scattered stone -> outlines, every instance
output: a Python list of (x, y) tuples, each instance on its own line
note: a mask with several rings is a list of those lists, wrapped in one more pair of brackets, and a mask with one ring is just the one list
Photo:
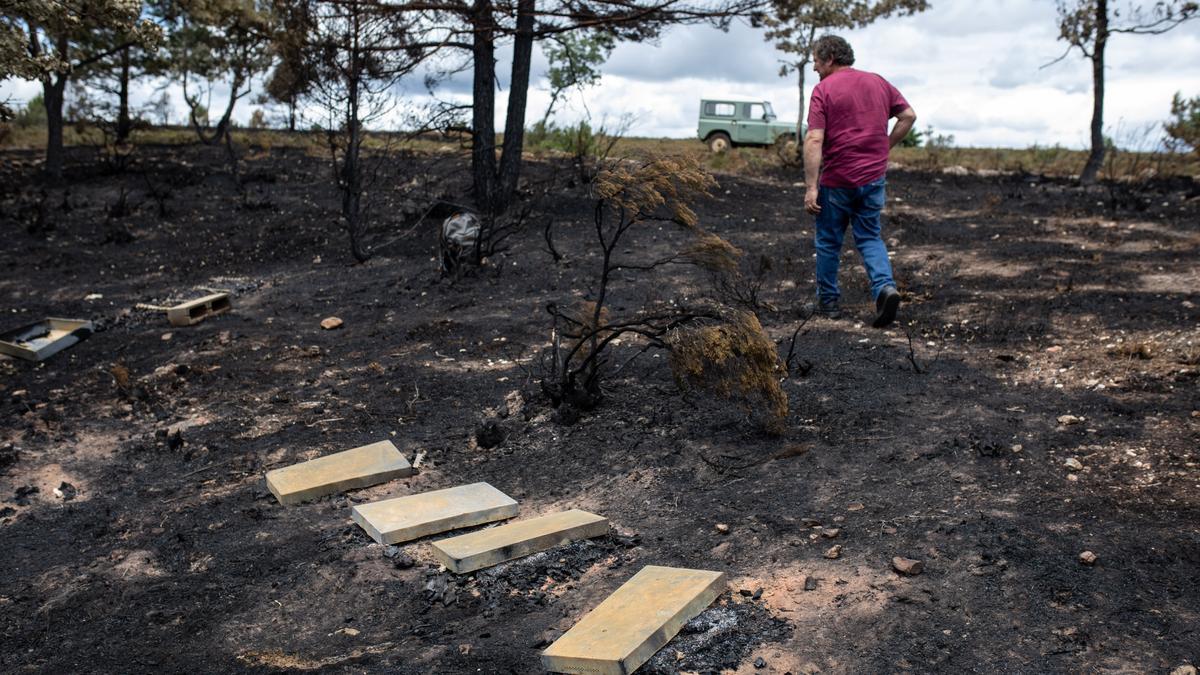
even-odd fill
[(1079, 417), (1074, 415), (1066, 414), (1058, 417), (1057, 420), (1060, 425), (1066, 426), (1075, 425), (1083, 422), (1085, 418)]
[(647, 565), (542, 653), (543, 667), (548, 671), (569, 673), (594, 672), (632, 673), (672, 639), (689, 620), (698, 615), (719, 596), (726, 584), (725, 575), (719, 572), (673, 568)]
[(164, 341), (170, 341), (173, 337), (173, 333), (169, 332), (166, 332), (161, 335), (161, 340)]
[(524, 398), (519, 390), (514, 390), (505, 396), (505, 411), (509, 417), (514, 417), (518, 415), (524, 410), (525, 404)]
[(923, 562), (919, 560), (910, 559), (902, 557), (894, 557), (892, 560), (892, 567), (899, 573), (908, 576), (913, 576), (921, 574), (924, 568)]
[(818, 579), (810, 575), (805, 577), (804, 583), (803, 587), (804, 591), (815, 591), (818, 587)]
[(728, 534), (730, 531), (730, 526), (724, 523), (716, 523), (715, 528), (719, 533), (724, 534)]
[(1078, 459), (1074, 458), (1069, 458), (1063, 464), (1068, 468), (1076, 471), (1080, 471), (1084, 468), (1082, 464)]
[(0, 469), (3, 469), (17, 462), (19, 458), (19, 452), (12, 442), (7, 442), (0, 446)]
[(754, 659), (753, 665), (755, 669), (761, 669), (767, 667), (767, 663), (762, 657), (758, 657)]
[(274, 494), (281, 504), (288, 505), (298, 503), (341, 491), (375, 485), (400, 477), (411, 476), (415, 472), (408, 462), (389, 440), (375, 443), (267, 472), (266, 479), (268, 489)]
[(359, 635), (360, 631), (354, 628), (350, 627), (346, 627), (335, 631), (334, 635), (335, 634), (342, 634), (353, 637)]
[(1096, 554), (1089, 550), (1085, 550), (1079, 554), (1079, 560), (1082, 564), (1090, 566), (1094, 565), (1099, 557)]
[(73, 485), (67, 482), (63, 481), (58, 488), (53, 489), (53, 493), (56, 497), (64, 500), (65, 501), (72, 501), (77, 495), (78, 491)]
[(343, 326), (343, 320), (335, 316), (324, 318), (320, 323), (321, 328), (328, 330), (333, 330)]
[(1171, 675), (1197, 675), (1197, 668), (1190, 664), (1184, 664), (1171, 671)]
[(840, 533), (840, 528), (823, 528), (820, 533), (822, 537), (829, 539), (833, 539), (837, 537)]
[(0, 509), (0, 518), (7, 518), (17, 513), (16, 509), (7, 505)]
[(828, 559), (837, 559), (841, 556), (842, 546), (840, 545), (835, 545), (830, 548), (824, 553), (824, 557)]
[(15, 503), (19, 506), (27, 506), (31, 503), (32, 496), (40, 492), (38, 487), (31, 485), (25, 485), (17, 488), (15, 492), (14, 499)]
[(865, 508), (864, 504), (860, 502), (853, 502), (847, 505), (847, 511), (860, 511)]

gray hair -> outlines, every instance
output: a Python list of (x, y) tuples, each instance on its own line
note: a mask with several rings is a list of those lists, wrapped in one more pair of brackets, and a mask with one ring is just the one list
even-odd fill
[(854, 64), (855, 60), (853, 49), (847, 41), (839, 36), (826, 34), (822, 36), (814, 42), (812, 50), (816, 59), (820, 61), (828, 61), (832, 60), (834, 64), (842, 66), (850, 66)]

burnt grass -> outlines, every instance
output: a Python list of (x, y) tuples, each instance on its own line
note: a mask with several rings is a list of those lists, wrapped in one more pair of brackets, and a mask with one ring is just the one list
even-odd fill
[[(607, 382), (603, 404), (575, 420), (559, 418), (540, 393), (538, 352), (550, 339), (546, 303), (570, 304), (595, 292), (590, 201), (563, 165), (533, 160), (528, 169), (532, 217), (506, 250), (460, 278), (443, 278), (434, 262), (435, 219), (413, 226), (402, 189), (428, 158), (399, 160), (377, 189), (379, 240), (401, 237), (366, 264), (353, 264), (324, 161), (295, 148), (250, 149), (241, 167), (247, 193), (236, 192), (216, 150), (143, 146), (120, 173), (77, 150), (65, 190), (42, 189), (26, 152), (2, 153), (0, 287), (5, 331), (47, 316), (93, 319), (98, 332), (42, 364), (0, 361), (0, 670), (7, 672), (537, 672), (539, 652), (645, 564), (722, 570), (730, 590), (647, 664), (647, 672), (1164, 672), (1200, 658), (1200, 188), (1189, 178), (1081, 188), (1066, 180), (1032, 175), (952, 176), (897, 169), (891, 175), (885, 228), (904, 301), (900, 326), (873, 331), (864, 275), (849, 240), (842, 275), (847, 319), (807, 321), (796, 338), (797, 370), (783, 385), (791, 403), (786, 433), (773, 437), (735, 404), (677, 387), (664, 354), (649, 351)], [(519, 500), (525, 516), (578, 506), (610, 518), (613, 534), (461, 577), (439, 571), (426, 539), (393, 550), (373, 543), (348, 517), (354, 503), (485, 480)], [(812, 290), (811, 227), (795, 172), (718, 176), (720, 189), (696, 207), (705, 226), (747, 251), (746, 267), (761, 267), (758, 317), (785, 354)], [(386, 438), (425, 460), (417, 476), (285, 509), (265, 490), (264, 470)], [(614, 284), (615, 317), (650, 302), (712, 295), (711, 278), (675, 265), (648, 275), (623, 271)], [(171, 328), (160, 311), (135, 308), (196, 297), (209, 288), (233, 291), (233, 310), (189, 328)], [(622, 249), (651, 258), (678, 245), (677, 234), (653, 226)], [(891, 569), (894, 555), (923, 560), (925, 572), (906, 578)], [(614, 348), (612, 363), (625, 363), (642, 345), (632, 339)], [(549, 220), (561, 262), (550, 258), (542, 232)], [(461, 174), (438, 187), (463, 200)], [(481, 448), (475, 432), (490, 419), (493, 438)], [(319, 327), (328, 315), (345, 320), (337, 331)]]

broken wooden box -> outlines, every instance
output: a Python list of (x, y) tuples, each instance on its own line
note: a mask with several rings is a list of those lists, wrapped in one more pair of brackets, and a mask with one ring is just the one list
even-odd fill
[(47, 318), (47, 319), (0, 334), (0, 353), (31, 361), (40, 361), (90, 336), (94, 330), (91, 321), (59, 318)]
[(227, 312), (231, 307), (231, 302), (228, 293), (217, 293), (183, 303), (167, 309), (167, 318), (171, 325), (180, 327), (193, 325), (209, 317)]

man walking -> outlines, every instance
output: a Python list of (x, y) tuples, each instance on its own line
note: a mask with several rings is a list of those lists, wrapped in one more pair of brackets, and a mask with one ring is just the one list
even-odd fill
[[(816, 216), (815, 230), (817, 299), (815, 312), (833, 318), (840, 316), (837, 272), (846, 227), (849, 223), (871, 285), (871, 292), (877, 306), (873, 326), (880, 329), (893, 323), (900, 303), (886, 247), (880, 233), (880, 214), (885, 202), (885, 179), (889, 150), (906, 136), (916, 120), (916, 114), (897, 89), (880, 76), (851, 68), (855, 60), (851, 46), (842, 37), (827, 35), (818, 39), (813, 45), (813, 64), (821, 79), (812, 94), (803, 149), (807, 190), (804, 208)], [(889, 135), (887, 125), (891, 117), (898, 118)]]

